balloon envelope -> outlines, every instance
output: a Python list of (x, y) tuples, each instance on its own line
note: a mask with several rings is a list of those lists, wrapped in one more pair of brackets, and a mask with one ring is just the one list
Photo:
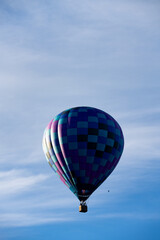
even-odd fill
[(64, 111), (51, 120), (45, 130), (43, 138), (43, 149), (48, 162), (60, 179), (76, 196), (79, 200), (85, 201), (102, 183), (111, 173), (117, 165), (123, 151), (124, 143), (123, 133), (119, 125), (113, 117), (101, 110), (90, 107), (77, 107)]

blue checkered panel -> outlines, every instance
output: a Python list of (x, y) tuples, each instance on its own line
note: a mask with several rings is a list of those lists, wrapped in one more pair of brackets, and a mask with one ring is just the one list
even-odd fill
[(87, 107), (77, 107), (65, 111), (56, 116), (46, 128), (43, 140), (43, 148), (50, 165), (60, 177), (60, 178), (80, 200), (86, 200), (105, 179), (109, 176), (116, 166), (122, 154), (124, 145), (124, 140), (122, 131), (119, 125), (115, 120), (115, 119), (108, 114), (98, 109)]

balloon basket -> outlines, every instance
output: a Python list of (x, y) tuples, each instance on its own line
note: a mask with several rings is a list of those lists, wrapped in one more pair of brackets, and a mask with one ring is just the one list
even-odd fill
[(85, 202), (81, 203), (80, 202), (79, 211), (79, 212), (83, 212), (84, 213), (88, 211), (88, 208)]

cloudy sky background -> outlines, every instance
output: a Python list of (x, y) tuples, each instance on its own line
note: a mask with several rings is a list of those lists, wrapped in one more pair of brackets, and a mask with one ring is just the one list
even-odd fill
[[(133, 0), (94, 1), (84, 0), (79, 1), (67, 0), (54, 1), (30, 0), (0, 0), (0, 122), (1, 126), (0, 135), (0, 231), (2, 240), (19, 239), (47, 239), (52, 236), (63, 239), (65, 234), (69, 234), (70, 239), (81, 239), (81, 232), (90, 239), (97, 239), (100, 233), (102, 239), (106, 239), (106, 235), (112, 239), (154, 239), (159, 239), (160, 217), (160, 160), (160, 121), (160, 2), (155, 0)], [(68, 108), (82, 105), (97, 107), (111, 114), (119, 123), (124, 131), (125, 143), (124, 152), (118, 166), (108, 179), (89, 199), (89, 212), (84, 215), (78, 213), (78, 201), (75, 197), (59, 180), (46, 162), (41, 146), (42, 137), (44, 129), (51, 119), (60, 112)]]

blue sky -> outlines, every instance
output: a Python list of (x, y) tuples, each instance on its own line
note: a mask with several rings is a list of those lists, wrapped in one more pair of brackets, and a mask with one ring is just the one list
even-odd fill
[[(84, 0), (79, 1), (67, 0), (54, 1), (30, 0), (0, 0), (0, 122), (1, 126), (0, 137), (0, 240), (7, 240), (37, 240), (55, 238), (79, 239), (83, 238), (92, 240), (103, 239), (131, 239), (144, 240), (160, 239), (160, 174), (160, 151), (159, 147), (160, 139), (160, 34), (160, 2), (155, 0), (133, 0), (94, 1)], [(68, 108), (82, 105), (97, 107), (111, 114), (119, 123), (123, 129), (125, 140), (125, 149), (118, 166), (106, 182), (101, 185), (88, 201), (89, 210), (87, 214), (79, 214), (78, 209), (78, 201), (75, 197), (59, 180), (49, 167), (42, 151), (41, 143), (44, 129), (51, 119), (60, 112)]]

